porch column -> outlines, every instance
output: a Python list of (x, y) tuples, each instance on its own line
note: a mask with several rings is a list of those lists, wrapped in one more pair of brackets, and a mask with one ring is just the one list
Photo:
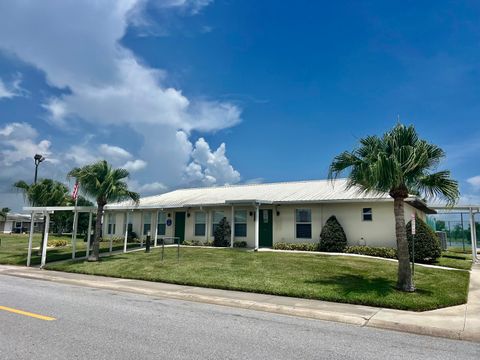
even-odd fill
[(75, 259), (76, 253), (76, 243), (77, 237), (78, 219), (78, 213), (75, 209), (74, 214), (74, 216), (72, 234), (72, 259)]
[(27, 267), (29, 267), (31, 262), (31, 257), (32, 245), (34, 226), (34, 212), (32, 212), (31, 215), (30, 229), (28, 246), (27, 263)]
[(154, 221), (152, 218), (152, 225), (154, 225), (155, 225), (154, 227), (152, 226), (152, 230), (154, 231), (154, 247), (157, 247), (158, 241), (158, 219), (159, 211), (158, 209), (155, 213), (155, 217)]
[(209, 221), (209, 212), (204, 210), (205, 214), (205, 223), (206, 227), (205, 232), (205, 242), (209, 241), (208, 240), (208, 234), (210, 226)]
[(259, 247), (259, 205), (256, 205), (255, 214), (255, 241), (254, 250), (257, 251)]
[(234, 207), (232, 204), (231, 211), (231, 242), (230, 247), (233, 248), (234, 244), (234, 238), (235, 220)]
[(126, 253), (127, 251), (128, 233), (128, 228), (129, 212), (127, 211), (126, 210), (124, 218), (125, 224), (124, 242), (123, 252)]
[(143, 245), (143, 240), (144, 222), (144, 213), (142, 210), (140, 213), (141, 220), (140, 225), (140, 246), (142, 249)]
[(46, 214), (44, 230), (44, 245), (42, 251), (41, 261), (41, 265), (40, 267), (41, 269), (45, 266), (46, 262), (47, 249), (48, 243), (49, 224), (50, 222), (50, 214), (48, 211)]
[(89, 218), (87, 240), (86, 257), (88, 259), (90, 251), (91, 237), (92, 219), (93, 214), (91, 210), (89, 213)]

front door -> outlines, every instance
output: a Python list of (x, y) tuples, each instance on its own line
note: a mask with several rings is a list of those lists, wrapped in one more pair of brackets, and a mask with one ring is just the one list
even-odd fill
[[(181, 244), (185, 239), (185, 212), (176, 212), (175, 215), (175, 234), (174, 236), (179, 238)], [(177, 243), (176, 240), (175, 243)]]
[(273, 227), (272, 210), (260, 210), (259, 215), (260, 215), (259, 224), (259, 247), (273, 247)]

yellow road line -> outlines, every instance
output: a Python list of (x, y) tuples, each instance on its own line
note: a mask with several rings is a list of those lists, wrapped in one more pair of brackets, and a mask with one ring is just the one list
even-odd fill
[(14, 313), (31, 317), (47, 321), (51, 321), (56, 320), (55, 318), (41, 315), (29, 312), (16, 309), (3, 306), (0, 305), (0, 310), (4, 310), (5, 311)]

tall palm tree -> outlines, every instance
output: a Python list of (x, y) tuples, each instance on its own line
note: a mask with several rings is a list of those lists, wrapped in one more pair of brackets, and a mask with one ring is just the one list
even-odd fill
[[(13, 187), (22, 192), (26, 201), (32, 206), (65, 206), (68, 199), (68, 188), (63, 184), (55, 180), (49, 179), (43, 179), (38, 182), (33, 184), (29, 184), (22, 180), (16, 182)], [(39, 251), (39, 255), (42, 252), (44, 244), (44, 231), (42, 231), (42, 236), (41, 245)], [(43, 228), (44, 230), (46, 218), (44, 215)]]
[(97, 205), (97, 212), (92, 254), (89, 260), (94, 261), (99, 261), (99, 244), (102, 226), (102, 218), (104, 207), (107, 203), (131, 199), (135, 202), (139, 202), (139, 194), (128, 190), (128, 185), (124, 180), (129, 176), (129, 172), (123, 168), (114, 169), (104, 160), (79, 168), (74, 169), (69, 172), (68, 176), (76, 179), (80, 186), (80, 189), (87, 195), (96, 199)]
[(381, 137), (369, 136), (360, 140), (360, 146), (351, 152), (346, 151), (335, 157), (329, 168), (329, 178), (334, 179), (344, 171), (349, 169), (347, 187), (357, 187), (364, 192), (383, 193), (387, 192), (394, 200), (394, 209), (398, 262), (398, 275), (397, 288), (404, 291), (414, 291), (409, 260), (409, 254), (404, 215), (404, 200), (411, 194), (422, 194), (430, 198), (438, 197), (446, 200), (450, 204), (454, 204), (459, 197), (458, 182), (450, 178), (450, 171), (435, 171), (440, 161), (445, 155), (444, 151), (437, 146), (419, 138), (413, 126), (406, 126), (399, 123), (391, 131), (387, 132)]

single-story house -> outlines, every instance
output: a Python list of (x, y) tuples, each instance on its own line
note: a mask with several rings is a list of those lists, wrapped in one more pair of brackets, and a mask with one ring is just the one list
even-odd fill
[[(347, 189), (347, 182), (344, 178), (333, 181), (324, 180), (253, 184), (181, 189), (155, 196), (143, 197), (138, 204), (126, 201), (105, 206), (104, 226), (103, 231), (104, 237), (124, 237), (130, 231), (143, 239), (148, 235), (152, 237), (178, 237), (182, 243), (185, 240), (212, 241), (215, 227), (225, 216), (232, 228), (231, 243), (238, 241), (246, 241), (248, 248), (271, 247), (278, 242), (318, 242), (322, 228), (329, 217), (335, 215), (345, 231), (349, 245), (360, 245), (396, 247), (393, 200), (388, 194), (361, 193), (357, 188)], [(420, 198), (413, 195), (405, 200), (405, 220), (408, 221), (415, 212), (425, 220), (427, 214), (436, 213)]]
[[(29, 214), (11, 213), (6, 214), (6, 218), (0, 217), (0, 233), (8, 234), (13, 233), (26, 233), (30, 231), (30, 227), (31, 215)], [(37, 215), (34, 219), (34, 232), (41, 231), (43, 222), (43, 217)]]

